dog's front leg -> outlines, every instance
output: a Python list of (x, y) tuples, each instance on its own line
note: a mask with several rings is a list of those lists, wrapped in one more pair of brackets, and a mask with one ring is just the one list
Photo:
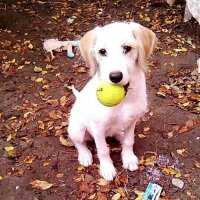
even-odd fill
[(138, 160), (136, 156), (133, 151), (134, 137), (134, 133), (135, 127), (137, 120), (137, 118), (130, 126), (127, 131), (126, 131), (124, 135), (124, 139), (120, 142), (122, 142), (122, 156), (123, 166), (125, 169), (129, 169), (131, 171), (137, 170), (138, 168)]
[(110, 157), (109, 147), (108, 146), (106, 142), (104, 131), (101, 129), (93, 128), (93, 135), (95, 142), (97, 150), (97, 152), (100, 162), (100, 173), (104, 178), (105, 180), (112, 181), (113, 179), (116, 175), (116, 170)]

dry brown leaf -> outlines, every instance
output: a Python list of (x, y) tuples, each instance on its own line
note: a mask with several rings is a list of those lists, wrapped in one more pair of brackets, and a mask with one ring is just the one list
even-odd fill
[(106, 180), (102, 178), (101, 178), (97, 180), (97, 184), (101, 186), (104, 186), (109, 184), (110, 183)]
[(59, 139), (59, 141), (60, 141), (62, 145), (69, 147), (74, 146), (72, 142), (69, 138), (66, 139), (61, 135)]
[(105, 194), (100, 192), (97, 192), (97, 200), (107, 200), (107, 198)]
[(65, 105), (67, 102), (68, 101), (66, 96), (64, 96), (60, 98), (60, 102), (61, 106), (65, 106)]
[(121, 194), (120, 193), (116, 193), (112, 198), (112, 200), (119, 200), (121, 196)]
[(45, 126), (43, 121), (40, 120), (36, 123), (38, 123), (38, 128), (42, 129), (43, 131), (45, 127)]
[(180, 134), (183, 133), (187, 132), (188, 130), (188, 126), (184, 126), (180, 127), (178, 131)]
[(94, 192), (93, 194), (91, 194), (88, 198), (88, 200), (92, 200), (95, 199), (96, 195)]
[(50, 99), (52, 100), (48, 100), (47, 103), (51, 104), (53, 107), (57, 107), (59, 104), (59, 103), (58, 99)]
[(120, 187), (118, 188), (117, 189), (118, 193), (120, 193), (122, 197), (126, 197), (126, 193), (124, 188)]
[(37, 156), (35, 155), (29, 155), (24, 159), (24, 163), (29, 164), (31, 164), (35, 159), (36, 161)]
[(183, 155), (186, 150), (185, 148), (181, 148), (183, 149), (178, 149), (176, 150), (179, 155)]
[(45, 181), (37, 180), (34, 181), (30, 182), (30, 185), (34, 188), (42, 190), (46, 190), (52, 187), (54, 185)]
[(79, 188), (80, 191), (83, 192), (89, 193), (90, 191), (89, 185), (85, 182), (81, 182)]
[(138, 137), (142, 139), (147, 137), (147, 135), (142, 134), (138, 134)]
[(59, 115), (53, 110), (54, 111), (49, 112), (49, 116), (53, 119), (56, 119), (63, 118)]
[(200, 161), (195, 160), (197, 161), (195, 161), (195, 166), (200, 169)]

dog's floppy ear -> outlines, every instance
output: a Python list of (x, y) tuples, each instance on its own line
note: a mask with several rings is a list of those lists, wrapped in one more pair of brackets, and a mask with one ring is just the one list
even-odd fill
[(142, 69), (146, 71), (146, 62), (149, 57), (152, 53), (156, 45), (157, 41), (155, 33), (149, 29), (142, 26), (138, 24), (136, 25), (138, 26), (133, 27), (133, 33), (136, 38), (138, 45), (138, 64)]
[(100, 27), (96, 27), (95, 29), (89, 31), (81, 38), (80, 43), (80, 49), (82, 57), (86, 64), (90, 69), (90, 75), (92, 76), (96, 73), (98, 65), (97, 66), (97, 62), (95, 58), (94, 51), (93, 47), (96, 39), (96, 34), (99, 28)]

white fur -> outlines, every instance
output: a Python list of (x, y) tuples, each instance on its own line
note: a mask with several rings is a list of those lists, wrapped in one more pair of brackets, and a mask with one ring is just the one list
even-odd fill
[[(103, 27), (95, 29), (96, 38), (89, 51), (93, 51), (94, 56), (98, 66), (96, 73), (79, 94), (74, 88), (76, 99), (75, 103), (72, 108), (69, 119), (68, 133), (79, 153), (78, 159), (81, 165), (88, 166), (92, 164), (92, 154), (86, 145), (86, 141), (91, 135), (95, 142), (100, 162), (100, 173), (107, 181), (112, 181), (116, 174), (116, 170), (110, 157), (108, 147), (105, 138), (108, 136), (116, 136), (120, 141), (122, 145), (122, 155), (123, 167), (132, 171), (138, 169), (138, 160), (133, 151), (134, 137), (134, 131), (136, 123), (140, 117), (144, 114), (147, 108), (147, 100), (145, 78), (144, 72), (141, 66), (139, 66), (137, 61), (139, 48), (139, 43), (132, 33), (133, 29), (137, 31), (141, 26), (135, 23), (128, 24), (124, 23), (114, 23)], [(100, 80), (111, 82), (108, 75), (112, 72), (117, 70), (123, 72), (123, 78), (119, 83), (122, 85), (130, 84), (128, 91), (123, 101), (116, 106), (112, 107), (103, 106), (97, 99), (96, 94), (96, 89)], [(122, 46), (127, 45), (132, 47), (131, 53), (122, 54)], [(104, 48), (107, 50), (107, 57), (102, 57), (99, 53), (99, 49)]]

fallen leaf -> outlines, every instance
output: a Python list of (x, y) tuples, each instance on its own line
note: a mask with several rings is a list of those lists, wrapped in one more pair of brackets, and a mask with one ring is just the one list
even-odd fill
[(38, 73), (42, 71), (42, 68), (37, 66), (34, 67), (34, 72)]
[(97, 200), (107, 200), (107, 199), (106, 195), (100, 192), (97, 192)]
[(96, 194), (95, 193), (91, 194), (88, 198), (89, 200), (93, 200), (96, 196)]
[(80, 73), (86, 73), (87, 71), (88, 70), (84, 67), (78, 67), (78, 68), (77, 72)]
[(175, 169), (171, 168), (165, 168), (162, 170), (166, 173), (170, 175), (174, 175), (178, 173)]
[(195, 160), (197, 161), (195, 161), (195, 166), (200, 169), (200, 161)]
[(38, 128), (42, 129), (43, 131), (45, 127), (45, 126), (43, 121), (40, 120), (36, 123), (38, 123)]
[(56, 119), (63, 118), (59, 115), (53, 110), (54, 111), (49, 112), (49, 116), (53, 119)]
[(138, 137), (142, 139), (147, 137), (147, 135), (142, 134), (138, 134)]
[(187, 150), (183, 148), (182, 149), (178, 149), (176, 150), (179, 155), (183, 155), (183, 153)]
[(7, 152), (10, 151), (14, 150), (14, 147), (12, 146), (7, 146), (9, 147), (4, 147), (4, 148)]
[(30, 185), (34, 188), (42, 190), (46, 190), (52, 187), (54, 185), (45, 181), (37, 180), (34, 181), (30, 182)]
[(145, 160), (144, 164), (147, 166), (152, 165), (154, 164), (157, 158), (155, 157), (157, 156), (152, 155), (154, 156), (151, 156)]
[(120, 193), (122, 197), (126, 197), (125, 189), (121, 187), (117, 188), (118, 193)]
[(24, 68), (24, 65), (21, 65), (16, 69), (21, 70)]
[(121, 195), (120, 193), (116, 193), (112, 198), (112, 200), (116, 200), (120, 199)]
[(41, 78), (37, 78), (35, 81), (38, 83), (42, 82), (44, 79), (40, 77)]
[(69, 147), (70, 147), (74, 146), (72, 142), (69, 138), (65, 139), (62, 135), (59, 137), (59, 141), (60, 141), (62, 145)]
[(110, 183), (106, 180), (102, 178), (101, 178), (97, 180), (97, 184), (101, 186), (104, 186), (109, 184)]
[(178, 131), (180, 134), (183, 133), (187, 132), (188, 130), (188, 126), (184, 126), (180, 127)]
[(24, 159), (24, 163), (29, 164), (31, 164), (35, 159), (36, 161), (37, 156), (35, 155), (29, 155)]
[(90, 191), (89, 185), (85, 182), (81, 182), (79, 188), (80, 191), (83, 192), (89, 193)]
[(63, 96), (60, 98), (60, 102), (61, 106), (65, 106), (65, 105), (67, 102), (68, 101), (66, 96)]
[(2, 178), (4, 177), (0, 176), (0, 182), (4, 179)]
[(51, 104), (53, 107), (57, 107), (59, 104), (59, 103), (58, 99), (50, 99), (52, 100), (48, 100), (47, 103)]

